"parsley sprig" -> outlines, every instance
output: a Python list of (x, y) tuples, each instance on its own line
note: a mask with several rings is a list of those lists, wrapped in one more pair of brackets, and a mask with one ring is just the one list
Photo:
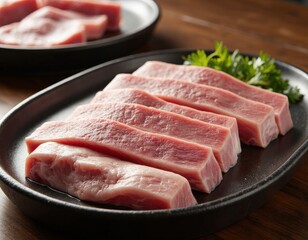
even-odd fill
[(252, 57), (252, 58), (243, 55), (237, 50), (231, 53), (227, 49), (222, 42), (215, 42), (215, 51), (207, 55), (205, 51), (201, 50), (192, 53), (187, 56), (183, 57), (185, 66), (186, 65), (204, 66), (225, 72), (251, 85), (257, 86), (266, 89), (286, 95), (291, 103), (295, 103), (302, 100), (303, 96), (300, 92), (300, 88), (289, 85), (289, 80), (282, 78), (280, 70), (276, 68), (275, 61), (269, 55), (263, 52), (260, 52), (258, 57)]

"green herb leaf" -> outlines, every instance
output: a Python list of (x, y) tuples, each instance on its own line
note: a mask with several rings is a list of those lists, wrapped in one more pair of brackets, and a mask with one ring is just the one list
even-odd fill
[(280, 70), (276, 68), (275, 61), (269, 55), (263, 52), (260, 52), (258, 57), (250, 58), (241, 54), (237, 49), (231, 54), (222, 42), (215, 42), (215, 51), (208, 55), (202, 50), (198, 50), (185, 57), (183, 57), (185, 65), (204, 66), (225, 72), (251, 85), (257, 86), (266, 89), (286, 95), (291, 103), (295, 103), (301, 101), (303, 97), (298, 87), (294, 87), (290, 85), (288, 80), (282, 78)]

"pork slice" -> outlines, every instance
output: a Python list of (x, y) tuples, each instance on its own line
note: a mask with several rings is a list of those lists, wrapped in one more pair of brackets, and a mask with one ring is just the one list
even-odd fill
[(214, 156), (211, 148), (197, 144), (158, 134), (146, 132), (115, 121), (102, 119), (89, 119), (91, 120), (69, 121), (61, 121), (47, 122), (35, 130), (31, 135), (26, 138), (26, 142), (29, 153), (36, 149), (39, 145), (45, 142), (55, 142), (89, 148), (93, 150), (106, 153), (133, 162), (177, 173), (186, 178), (190, 183), (193, 189), (204, 192), (210, 192), (222, 181), (222, 176), (220, 168)]
[(118, 74), (107, 86), (105, 90), (127, 88), (135, 88), (147, 91), (168, 101), (196, 108), (196, 109), (209, 111), (237, 118), (240, 139), (245, 143), (250, 145), (254, 145), (262, 147), (266, 147), (270, 142), (278, 136), (278, 129), (275, 121), (273, 108), (267, 105), (247, 99), (228, 91), (215, 87), (192, 83), (186, 81), (152, 78), (141, 77), (130, 74)]
[(234, 147), (237, 153), (241, 153), (241, 147), (239, 139), (238, 128), (237, 123), (235, 118), (223, 115), (205, 111), (200, 111), (193, 108), (188, 107), (168, 102), (161, 99), (142, 90), (136, 89), (116, 89), (114, 90), (109, 90), (99, 91), (92, 100), (91, 103), (121, 102), (126, 103), (132, 103), (141, 104), (146, 106), (155, 108), (166, 111), (175, 113), (194, 119), (199, 120), (204, 122), (221, 126), (229, 128), (233, 139)]
[(206, 67), (191, 66), (179, 65), (156, 61), (149, 61), (134, 72), (134, 75), (149, 77), (157, 77), (171, 79), (178, 79), (192, 82), (200, 84), (204, 84), (225, 89), (226, 90), (233, 92), (243, 97), (269, 105), (274, 108), (275, 118), (280, 134), (284, 135), (293, 127), (293, 123), (289, 109), (289, 105), (288, 98), (284, 95), (267, 90), (257, 87), (249, 85), (241, 81), (226, 73)]
[(39, 18), (47, 18), (52, 20), (58, 22), (69, 20), (79, 21), (85, 27), (85, 31), (87, 40), (92, 40), (100, 38), (103, 36), (106, 30), (108, 21), (107, 16), (103, 14), (90, 16), (66, 10), (62, 10), (54, 7), (47, 6), (39, 9), (39, 10), (32, 14), (32, 17)]
[(42, 6), (50, 6), (65, 10), (69, 10), (77, 12), (88, 15), (101, 15), (103, 14), (108, 16), (108, 22), (107, 29), (113, 31), (117, 31), (120, 29), (121, 15), (122, 15), (121, 10), (121, 6), (119, 3), (108, 1), (103, 1), (83, 0), (40, 0)]
[(230, 132), (227, 128), (220, 126), (211, 124), (185, 117), (181, 115), (137, 104), (119, 103), (107, 103), (103, 104), (88, 104), (78, 106), (68, 118), (68, 120), (79, 120), (100, 118), (114, 120), (142, 130), (165, 135), (185, 140), (203, 145), (212, 148), (215, 157), (222, 171), (226, 172), (237, 163), (237, 153), (232, 140), (233, 140)]
[(82, 200), (99, 203), (115, 205), (144, 210), (165, 209), (188, 207), (197, 204), (192, 192), (188, 181), (183, 177), (177, 174), (155, 168), (144, 166), (121, 160), (117, 158), (90, 150), (86, 148), (65, 145), (52, 142), (46, 142), (34, 150), (26, 159), (26, 177), (39, 183), (47, 185), (76, 197)]
[(0, 43), (12, 45), (29, 46), (36, 46), (45, 47), (56, 46), (66, 44), (82, 43), (86, 41), (86, 30), (83, 22), (75, 19), (68, 19), (60, 17), (53, 11), (50, 11), (50, 8), (43, 8), (32, 13), (25, 18), (19, 23), (14, 23), (4, 26), (0, 28)]
[(36, 0), (1, 0), (0, 3), (0, 27), (9, 24), (20, 21), (25, 17), (31, 13), (38, 9), (38, 8)]
[(237, 153), (241, 153), (241, 147), (240, 143), (237, 123), (235, 118), (223, 115), (205, 111), (201, 111), (188, 107), (168, 102), (161, 99), (142, 90), (136, 89), (117, 89), (113, 90), (109, 90), (101, 91), (97, 92), (93, 99), (92, 99), (91, 103), (106, 103), (111, 102), (134, 103), (139, 104), (170, 112), (171, 112), (208, 123), (228, 128), (231, 134), (232, 138), (233, 147)]
[(100, 38), (104, 35), (108, 21), (106, 15), (87, 16), (70, 11), (66, 11), (51, 7), (43, 7), (24, 18), (21, 22), (4, 26), (0, 28), (1, 35), (0, 36), (0, 42), (7, 44), (19, 45), (50, 46), (75, 43), (79, 43)]

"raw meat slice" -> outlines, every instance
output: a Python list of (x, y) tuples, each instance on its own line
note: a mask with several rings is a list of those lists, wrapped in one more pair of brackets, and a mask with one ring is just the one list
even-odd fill
[(20, 45), (45, 46), (61, 45), (64, 44), (85, 42), (87, 40), (91, 40), (101, 38), (106, 30), (107, 20), (106, 15), (87, 16), (72, 12), (66, 11), (51, 7), (45, 7), (36, 11), (24, 18), (21, 22), (4, 26), (0, 28), (1, 35), (0, 36), (0, 42), (7, 44)]
[(47, 122), (33, 132), (26, 140), (28, 151), (30, 153), (41, 144), (45, 142), (55, 142), (89, 148), (96, 151), (102, 152), (140, 164), (158, 168), (180, 174), (190, 182), (192, 188), (204, 192), (210, 192), (222, 181), (222, 176), (220, 168), (214, 156), (211, 148), (166, 136), (142, 131), (112, 120), (94, 119), (89, 120), (75, 121), (61, 121)]
[(86, 36), (87, 40), (92, 40), (97, 39), (102, 37), (106, 30), (108, 21), (107, 16), (103, 14), (100, 15), (90, 16), (85, 15), (81, 14), (71, 11), (62, 10), (57, 8), (47, 6), (40, 9), (31, 15), (33, 17), (46, 19), (44, 18), (50, 19), (56, 22), (66, 21), (67, 20), (80, 21), (81, 24), (85, 26)]
[[(0, 28), (0, 44), (24, 46), (48, 47), (61, 45), (78, 43), (82, 43), (86, 41), (85, 29), (81, 24), (76, 22), (72, 23), (64, 22), (59, 25), (58, 24), (48, 20), (42, 20), (29, 27), (23, 25), (22, 27), (19, 23), (14, 23), (4, 26)], [(39, 33), (44, 29), (48, 29), (53, 31), (52, 34), (45, 32)], [(65, 32), (65, 34), (61, 35), (62, 32)]]
[(149, 78), (141, 77), (130, 74), (118, 74), (107, 86), (105, 90), (127, 88), (134, 88), (141, 89), (158, 96), (168, 101), (196, 108), (196, 109), (209, 111), (237, 118), (240, 139), (245, 143), (250, 145), (254, 145), (262, 147), (266, 147), (270, 142), (278, 136), (278, 129), (275, 121), (273, 107), (247, 99), (228, 91), (219, 88), (177, 80), (171, 80), (156, 78)]
[(1, 0), (0, 3), (0, 26), (2, 26), (16, 22), (18, 22), (31, 13), (38, 9), (37, 3), (36, 0)]
[(45, 47), (56, 46), (66, 44), (81, 43), (86, 41), (85, 25), (81, 21), (68, 19), (53, 19), (49, 17), (50, 13), (47, 9), (43, 8), (36, 11), (29, 15), (20, 22), (7, 25), (0, 28), (0, 43), (12, 45), (29, 46), (36, 46)]
[(288, 98), (284, 95), (257, 87), (249, 85), (241, 81), (226, 73), (205, 67), (191, 66), (179, 65), (156, 61), (148, 61), (133, 74), (135, 75), (147, 77), (157, 77), (171, 79), (176, 79), (188, 81), (196, 83), (208, 85), (221, 88), (235, 93), (243, 97), (269, 105), (273, 107), (275, 114), (275, 119), (279, 129), (280, 134), (284, 135), (293, 127), (293, 123), (289, 109), (289, 105)]
[(114, 120), (145, 131), (161, 134), (200, 144), (212, 148), (215, 157), (220, 166), (222, 171), (226, 172), (237, 163), (237, 153), (233, 143), (230, 131), (226, 128), (221, 126), (211, 124), (185, 117), (181, 115), (152, 108), (137, 104), (119, 103), (107, 103), (103, 104), (90, 104), (78, 106), (68, 118), (68, 121), (72, 121), (99, 118)]
[(240, 143), (237, 123), (235, 118), (226, 116), (225, 115), (217, 114), (211, 112), (201, 111), (188, 107), (167, 102), (159, 98), (144, 91), (137, 89), (117, 89), (115, 90), (109, 90), (101, 91), (97, 92), (91, 103), (104, 103), (111, 102), (134, 103), (144, 105), (150, 107), (156, 108), (162, 110), (175, 113), (194, 119), (199, 120), (204, 122), (221, 126), (225, 127), (229, 129), (231, 133), (233, 146), (237, 154), (241, 152), (241, 147)]
[(69, 10), (77, 12), (88, 15), (103, 15), (101, 14), (107, 15), (108, 19), (108, 27), (107, 25), (108, 30), (116, 31), (120, 29), (121, 15), (121, 6), (119, 3), (108, 1), (103, 1), (81, 0), (40, 0), (42, 6), (50, 6), (65, 10)]
[(121, 160), (113, 157), (83, 148), (65, 145), (51, 142), (48, 142), (41, 145), (26, 158), (26, 177), (42, 184), (45, 184), (86, 201), (123, 206), (135, 209), (147, 210), (180, 208), (195, 205), (196, 201), (191, 191), (188, 181), (180, 175), (154, 168), (140, 165)]

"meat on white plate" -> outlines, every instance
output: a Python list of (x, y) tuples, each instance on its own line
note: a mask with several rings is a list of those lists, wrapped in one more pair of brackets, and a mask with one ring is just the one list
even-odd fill
[(32, 46), (54, 46), (66, 44), (81, 43), (102, 37), (106, 29), (107, 23), (107, 15), (87, 16), (72, 12), (66, 11), (51, 7), (43, 7), (27, 16), (22, 21), (4, 26), (0, 28), (0, 43), (13, 45)]
[(76, 197), (81, 200), (93, 202), (127, 207), (139, 210), (170, 209), (193, 206), (197, 203), (191, 191), (190, 185), (186, 179), (180, 175), (154, 168), (140, 165), (118, 159), (114, 157), (84, 148), (60, 144), (52, 142), (48, 142), (41, 145), (28, 155), (26, 162), (25, 174), (27, 178), (42, 184), (47, 185)]
[(269, 105), (273, 107), (275, 114), (275, 119), (279, 129), (280, 134), (284, 135), (293, 127), (293, 123), (289, 109), (289, 104), (288, 99), (285, 95), (277, 93), (257, 87), (249, 85), (241, 81), (226, 73), (211, 68), (205, 67), (193, 66), (179, 65), (157, 61), (148, 61), (133, 73), (135, 75), (147, 77), (156, 77), (170, 79), (176, 79), (188, 81), (200, 84), (204, 84), (225, 89), (226, 90), (233, 92), (243, 97)]
[(107, 29), (110, 31), (116, 31), (120, 30), (120, 27), (122, 15), (122, 11), (120, 3), (109, 1), (104, 1), (82, 0), (40, 0), (40, 6), (50, 6), (65, 10), (69, 10), (77, 12), (82, 14), (89, 15), (106, 15), (108, 18), (108, 22)]
[(9, 24), (20, 21), (25, 17), (31, 13), (38, 9), (37, 2), (36, 0), (1, 0), (0, 3), (0, 27)]
[(49, 141), (89, 148), (93, 150), (109, 154), (132, 162), (158, 168), (180, 174), (188, 180), (192, 188), (196, 190), (209, 193), (222, 181), (222, 173), (211, 148), (194, 143), (159, 134), (147, 132), (134, 128), (116, 121), (101, 119), (88, 119), (90, 120), (70, 121), (56, 121), (46, 122), (29, 135), (25, 140), (29, 154), (41, 144)]
[(222, 126), (229, 129), (233, 140), (231, 141), (235, 144), (234, 146), (236, 153), (241, 153), (241, 147), (238, 130), (237, 122), (235, 118), (223, 115), (205, 111), (200, 111), (193, 108), (188, 107), (168, 102), (164, 100), (139, 89), (135, 89), (120, 89), (100, 91), (96, 93), (94, 97), (91, 101), (91, 103), (106, 103), (110, 102), (125, 103), (134, 103), (158, 109), (165, 111), (171, 112), (208, 123), (217, 125)]
[(240, 140), (249, 145), (254, 145), (262, 147), (266, 147), (272, 140), (278, 138), (278, 128), (275, 121), (274, 112), (273, 108), (267, 105), (244, 98), (238, 95), (220, 88), (204, 85), (192, 83), (186, 81), (156, 78), (141, 77), (130, 74), (118, 74), (105, 88), (104, 90), (130, 88), (135, 88), (144, 90), (168, 101), (202, 110), (210, 111), (221, 114), (237, 118)]
[(153, 108), (138, 104), (122, 103), (104, 103), (102, 104), (87, 104), (78, 106), (68, 118), (67, 120), (75, 121), (79, 120), (100, 118), (114, 120), (142, 130), (161, 134), (196, 143), (212, 148), (215, 157), (223, 172), (226, 172), (237, 163), (237, 158), (238, 158), (235, 146), (232, 140), (231, 132), (225, 127), (207, 123), (189, 118), (181, 115)]

